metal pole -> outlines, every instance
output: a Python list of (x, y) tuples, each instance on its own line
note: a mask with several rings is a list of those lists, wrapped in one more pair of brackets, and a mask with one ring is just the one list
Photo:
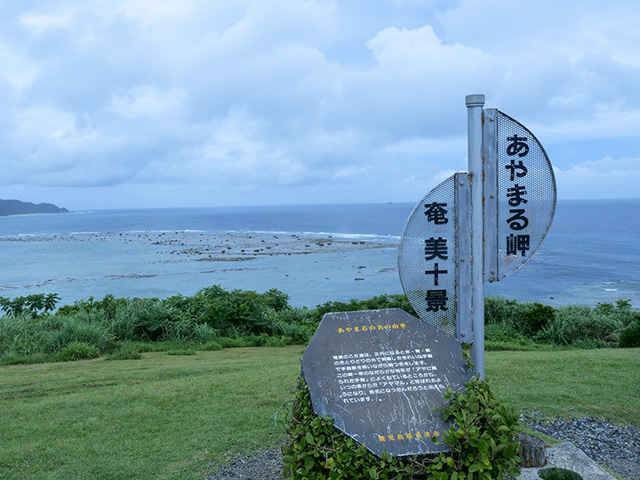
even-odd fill
[(483, 164), (482, 152), (483, 126), (483, 108), (485, 101), (485, 96), (481, 94), (467, 95), (465, 99), (468, 113), (468, 168), (470, 176), (471, 192), (472, 256), (472, 270), (471, 274), (473, 342), (471, 348), (471, 360), (474, 365), (478, 378), (483, 381), (485, 375), (484, 348), (484, 301), (483, 268)]

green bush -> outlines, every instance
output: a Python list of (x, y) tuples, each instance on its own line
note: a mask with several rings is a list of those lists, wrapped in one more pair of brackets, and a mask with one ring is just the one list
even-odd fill
[(498, 297), (487, 297), (484, 302), (485, 312), (485, 325), (496, 324), (506, 324), (517, 330), (522, 323), (526, 311), (532, 308), (532, 304), (527, 302), (519, 302), (515, 300), (510, 300)]
[(555, 310), (553, 307), (534, 302), (533, 306), (525, 311), (523, 316), (524, 318), (524, 322), (529, 333), (534, 334), (541, 331), (547, 324), (555, 318)]
[(142, 299), (135, 299), (122, 303), (116, 304), (113, 322), (110, 325), (110, 332), (119, 340), (131, 340), (156, 341), (165, 335), (169, 323), (177, 318), (177, 312), (162, 301), (154, 298)]
[(271, 289), (264, 293), (258, 293), (254, 291), (235, 290), (227, 291), (215, 285), (200, 290), (192, 297), (173, 296), (169, 298), (164, 302), (179, 309), (181, 318), (192, 320), (198, 323), (206, 324), (218, 331), (221, 336), (254, 335), (265, 333), (270, 335), (279, 334), (278, 325), (274, 321), (274, 316), (268, 314), (270, 310), (280, 312), (288, 308), (288, 296), (276, 289)]
[(454, 473), (458, 473), (458, 478), (470, 478), (470, 474), (477, 479), (498, 479), (518, 475), (517, 465), (521, 458), (517, 456), (519, 449), (514, 430), (518, 424), (518, 414), (498, 401), (494, 396), (487, 382), (479, 381), (474, 377), (465, 387), (466, 391), (453, 393), (449, 387), (447, 393), (450, 405), (444, 409), (444, 420), (452, 419), (454, 423), (447, 434), (443, 436), (444, 442), (450, 449), (449, 454), (441, 454), (436, 465), (437, 471), (446, 472), (447, 476), (434, 476), (434, 478), (453, 478)]
[(162, 337), (162, 341), (194, 341), (200, 343), (207, 343), (213, 340), (218, 336), (218, 332), (213, 328), (207, 324), (201, 324), (197, 323), (192, 319), (181, 319), (173, 322), (168, 322), (165, 328), (165, 331)]
[(106, 351), (113, 346), (114, 339), (105, 326), (97, 323), (88, 323), (77, 317), (49, 316), (39, 323), (43, 336), (43, 350), (47, 353), (54, 353), (59, 351), (69, 344), (78, 343), (83, 343), (91, 345), (95, 347), (100, 351)]
[(106, 360), (137, 360), (142, 358), (141, 350), (138, 344), (126, 342), (121, 344), (118, 349), (106, 357)]
[[(365, 300), (351, 300), (347, 302), (327, 302), (314, 308), (288, 306), (288, 296), (274, 288), (263, 293), (241, 290), (227, 291), (216, 285), (199, 290), (194, 296), (176, 295), (165, 299), (151, 298), (118, 298), (106, 294), (102, 300), (81, 300), (53, 311), (59, 298), (58, 294), (37, 294), (11, 299), (0, 297), (0, 309), (6, 313), (0, 317), (0, 354), (3, 362), (19, 363), (21, 355), (25, 362), (56, 360), (55, 354), (70, 343), (77, 342), (93, 345), (103, 354), (111, 353), (119, 344), (137, 342), (150, 352), (169, 349), (166, 343), (191, 343), (201, 348), (222, 348), (242, 346), (276, 346), (308, 343), (324, 313), (373, 309), (399, 308), (416, 315), (405, 295), (381, 295)], [(618, 300), (613, 303), (601, 303), (593, 308), (573, 305), (555, 308), (537, 303), (521, 302), (499, 298), (485, 298), (486, 350), (528, 350), (558, 345), (577, 348), (628, 347), (640, 346), (640, 312), (631, 308), (630, 300)]]
[(389, 295), (384, 295), (376, 296), (370, 299), (362, 300), (351, 299), (348, 303), (336, 301), (329, 301), (315, 307), (315, 320), (319, 322), (326, 313), (355, 311), (394, 308), (400, 308), (413, 315), (418, 316), (412, 307), (406, 296), (397, 294)]
[(203, 351), (218, 351), (223, 349), (223, 346), (217, 341), (213, 341), (207, 343), (201, 347), (202, 352)]
[(619, 346), (625, 348), (631, 348), (640, 347), (640, 314), (637, 315), (634, 322), (629, 324), (625, 329), (621, 332), (619, 340)]
[(72, 315), (81, 312), (99, 311), (103, 314), (107, 321), (114, 321), (116, 309), (120, 306), (124, 306), (131, 301), (125, 298), (115, 298), (115, 296), (111, 294), (107, 294), (100, 300), (96, 301), (93, 296), (88, 298), (90, 299), (77, 301), (72, 305), (66, 305), (59, 308), (57, 312), (62, 315)]
[(0, 309), (9, 315), (19, 315), (25, 312), (29, 312), (35, 316), (45, 315), (54, 310), (60, 295), (53, 293), (47, 294), (34, 294), (26, 296), (15, 297), (13, 300), (6, 297), (0, 297)]
[(195, 350), (191, 348), (185, 347), (186, 348), (171, 349), (167, 351), (168, 356), (169, 355), (176, 356), (191, 356), (196, 354)]
[(442, 438), (451, 451), (431, 458), (403, 457), (393, 457), (385, 452), (379, 457), (372, 454), (366, 448), (349, 437), (336, 431), (331, 417), (321, 418), (314, 413), (306, 384), (301, 379), (290, 412), (290, 418), (286, 426), (289, 441), (282, 447), (285, 475), (293, 480), (348, 479), (433, 479), (437, 480), (458, 479), (497, 479), (519, 474), (517, 467), (519, 445), (515, 439), (514, 428), (519, 420), (517, 414), (498, 402), (491, 392), (489, 385), (474, 378), (466, 387), (466, 392), (453, 393), (448, 389), (446, 395), (451, 404), (443, 410), (444, 419), (453, 419), (454, 423)]
[(63, 361), (73, 361), (85, 359), (92, 359), (100, 356), (100, 352), (98, 348), (85, 342), (71, 342), (63, 347), (58, 353), (57, 356), (58, 360)]
[(619, 316), (601, 311), (597, 308), (591, 309), (586, 306), (567, 306), (557, 310), (554, 319), (545, 326), (541, 333), (541, 338), (557, 345), (570, 345), (579, 346), (591, 345), (595, 347), (616, 346), (618, 341), (617, 334), (622, 328), (623, 322)]
[(34, 317), (32, 313), (20, 313), (22, 314), (10, 315), (0, 317), (0, 355), (12, 354), (23, 355), (31, 355), (44, 352), (43, 345), (43, 333), (38, 319)]
[(532, 343), (532, 341), (524, 335), (516, 330), (510, 323), (492, 323), (485, 326), (485, 342), (501, 342), (512, 343), (520, 345), (526, 345)]
[(533, 339), (555, 316), (555, 308), (538, 303), (522, 302), (500, 298), (485, 298), (485, 323), (487, 326), (492, 325), (500, 325), (509, 327), (513, 332)]

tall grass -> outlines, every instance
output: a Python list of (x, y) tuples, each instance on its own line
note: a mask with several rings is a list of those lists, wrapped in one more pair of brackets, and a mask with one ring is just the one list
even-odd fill
[(535, 345), (583, 348), (624, 347), (640, 347), (640, 312), (632, 309), (629, 302), (625, 300), (618, 300), (615, 304), (602, 303), (593, 308), (585, 305), (571, 305), (555, 308), (538, 303), (520, 302), (498, 298), (488, 298), (485, 302), (486, 341), (491, 346), (507, 341), (529, 347)]
[[(277, 346), (307, 343), (323, 315), (329, 312), (390, 308), (400, 308), (415, 314), (405, 295), (382, 295), (366, 300), (352, 300), (348, 302), (327, 302), (312, 309), (289, 306), (287, 295), (273, 288), (263, 293), (240, 290), (227, 291), (216, 285), (200, 290), (192, 297), (177, 295), (166, 299), (148, 298), (116, 298), (108, 294), (101, 301), (92, 298), (60, 307), (56, 312), (52, 310), (57, 294), (39, 295), (11, 300), (1, 297), (0, 308), (6, 314), (0, 318), (0, 364), (58, 360), (73, 357), (82, 358), (82, 351), (90, 358), (96, 353), (112, 355), (120, 349), (136, 344), (154, 344), (156, 350), (166, 344), (174, 348), (176, 343), (187, 344), (196, 349), (232, 346)], [(640, 347), (640, 312), (632, 310), (628, 301), (620, 300), (614, 304), (604, 303), (594, 308), (576, 305), (555, 308), (537, 303), (521, 302), (499, 298), (487, 298), (485, 302), (486, 346), (488, 350), (530, 350), (562, 347), (567, 348)]]

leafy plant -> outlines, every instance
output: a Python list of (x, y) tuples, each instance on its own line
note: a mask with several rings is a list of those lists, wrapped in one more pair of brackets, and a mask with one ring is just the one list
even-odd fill
[(130, 343), (124, 343), (120, 348), (111, 354), (106, 357), (107, 360), (137, 360), (142, 359), (142, 355), (139, 348), (136, 344)]
[(92, 345), (82, 342), (72, 342), (64, 347), (59, 351), (57, 356), (60, 361), (72, 361), (96, 358), (100, 356), (100, 352), (98, 348)]
[(333, 421), (330, 417), (322, 418), (316, 415), (313, 410), (307, 386), (301, 378), (290, 411), (290, 418), (285, 430), (290, 440), (282, 447), (285, 475), (293, 480), (338, 479), (433, 479), (437, 480), (460, 479), (497, 479), (520, 473), (517, 468), (519, 444), (515, 441), (514, 428), (519, 420), (517, 414), (500, 403), (492, 394), (488, 383), (474, 379), (466, 385), (466, 392), (453, 393), (449, 388), (446, 395), (451, 404), (443, 410), (444, 419), (453, 419), (454, 423), (442, 437), (451, 452), (439, 454), (433, 458), (403, 457), (393, 457), (385, 451), (379, 458), (368, 451), (366, 447), (334, 429)]
[(623, 323), (621, 318), (617, 315), (598, 307), (591, 309), (586, 306), (578, 306), (570, 305), (556, 311), (555, 319), (545, 326), (540, 334), (540, 338), (558, 345), (589, 345), (595, 347), (615, 346), (617, 339), (616, 333), (622, 328)]
[(46, 294), (34, 294), (26, 296), (21, 296), (10, 299), (6, 297), (0, 297), (0, 309), (9, 315), (18, 315), (24, 312), (30, 312), (36, 317), (52, 312), (60, 298), (59, 294), (53, 293)]
[(619, 346), (625, 348), (629, 348), (640, 347), (640, 313), (636, 317), (634, 322), (629, 325), (621, 332), (619, 340)]
[(524, 319), (528, 328), (531, 333), (535, 333), (541, 331), (555, 316), (555, 309), (552, 307), (534, 301), (533, 307), (524, 312)]
[(496, 479), (518, 475), (517, 463), (521, 460), (518, 456), (519, 446), (515, 439), (514, 429), (518, 424), (518, 415), (514, 410), (507, 407), (495, 398), (487, 382), (478, 381), (475, 377), (467, 383), (463, 392), (453, 392), (448, 387), (445, 396), (450, 403), (443, 411), (445, 420), (453, 419), (454, 423), (447, 434), (443, 436), (443, 441), (450, 449), (449, 454), (441, 454), (436, 464), (436, 471), (445, 472), (447, 476), (438, 476), (434, 474), (435, 479), (461, 478)]
[(353, 299), (348, 302), (329, 301), (315, 307), (315, 317), (317, 321), (321, 320), (324, 314), (334, 312), (342, 312), (394, 308), (400, 308), (413, 315), (418, 316), (412, 307), (406, 296), (397, 294), (389, 295), (381, 295), (365, 300), (359, 300)]

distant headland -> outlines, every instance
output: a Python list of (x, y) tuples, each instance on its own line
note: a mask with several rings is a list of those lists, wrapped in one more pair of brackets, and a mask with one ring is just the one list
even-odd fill
[(47, 203), (42, 203), (36, 204), (29, 202), (24, 202), (17, 200), (0, 200), (0, 216), (32, 214), (37, 214), (70, 213), (66, 208), (61, 208), (53, 204)]

